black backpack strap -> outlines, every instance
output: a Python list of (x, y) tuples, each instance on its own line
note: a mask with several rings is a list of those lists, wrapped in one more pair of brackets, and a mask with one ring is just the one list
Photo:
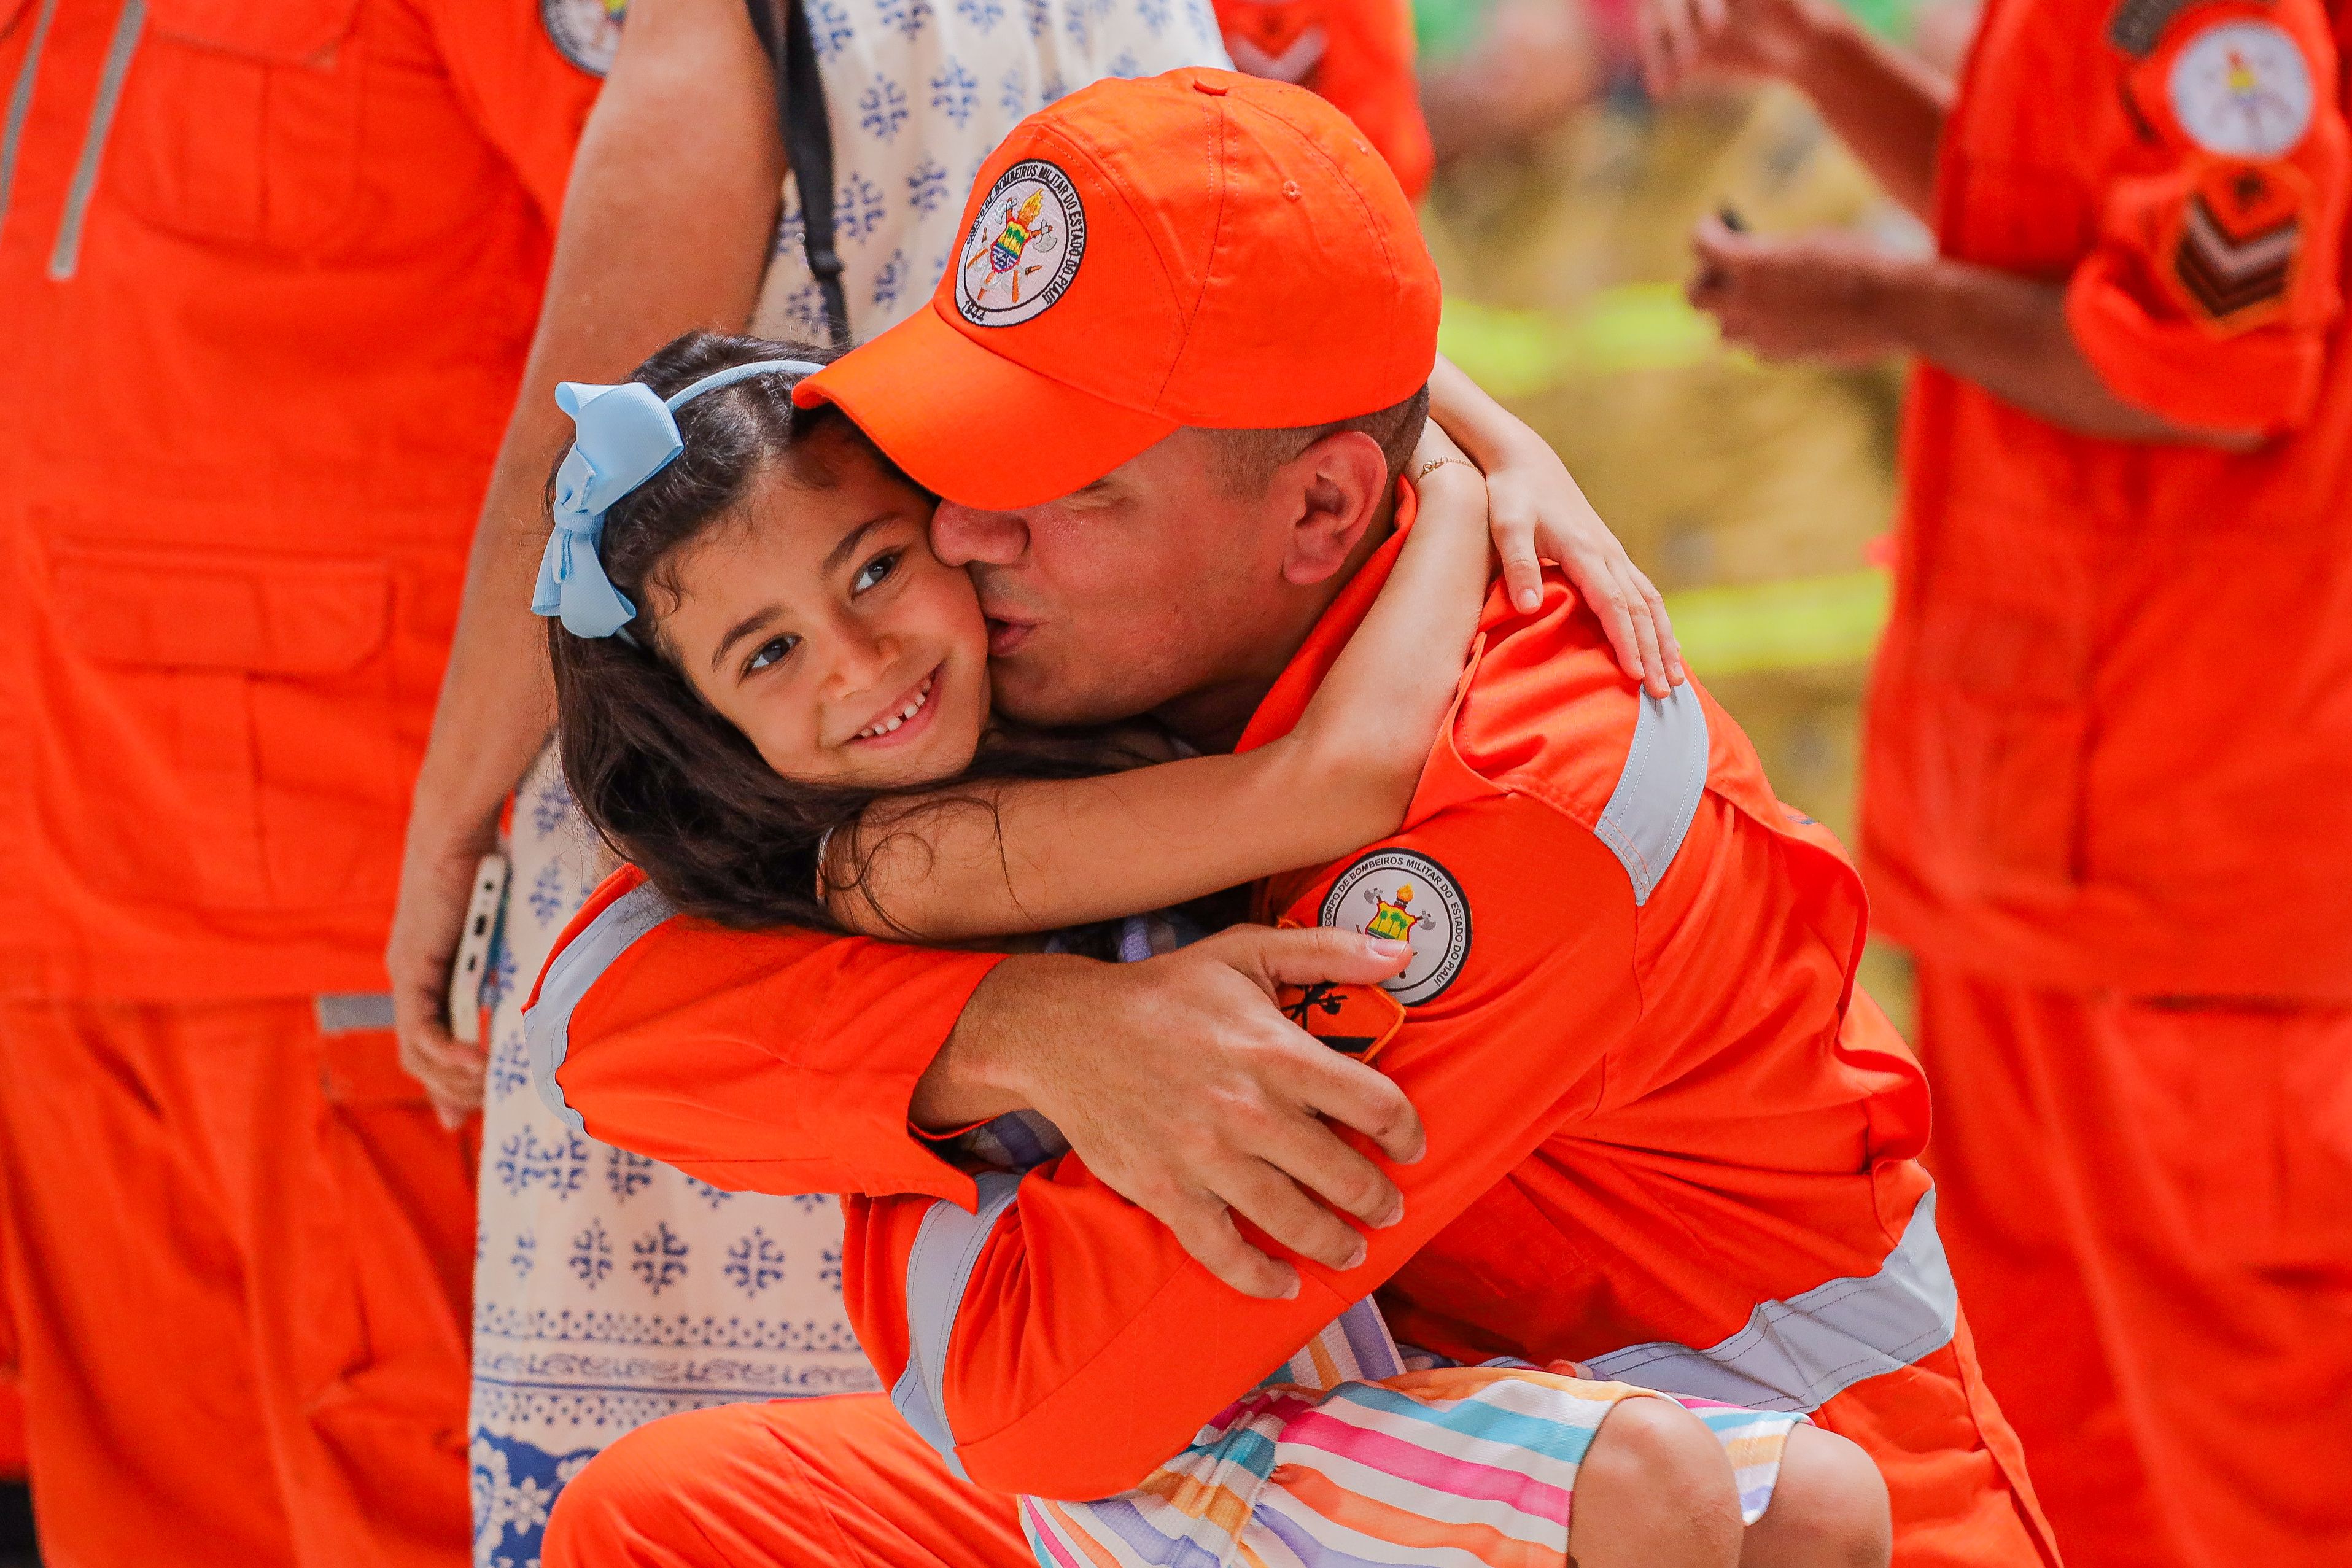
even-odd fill
[(803, 216), (805, 253), (811, 273), (821, 290), (827, 332), (835, 349), (850, 347), (849, 319), (841, 277), (844, 266), (835, 246), (833, 148), (823, 88), (803, 0), (746, 0), (752, 24), (774, 67), (777, 121), (788, 165), (793, 173)]

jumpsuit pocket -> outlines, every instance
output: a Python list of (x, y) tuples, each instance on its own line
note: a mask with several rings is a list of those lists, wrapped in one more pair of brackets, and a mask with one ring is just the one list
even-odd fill
[[(322, 1066), (326, 1100), (317, 1117), (316, 1164), (272, 1232), (290, 1256), (268, 1265), (283, 1279), (296, 1315), (285, 1326), (291, 1387), (323, 1458), (352, 1492), (351, 1505), (379, 1526), (442, 1532), (463, 1519), (463, 1489), (452, 1458), (465, 1450), (468, 1300), (474, 1252), (472, 1152), (465, 1139), (442, 1130), (417, 1099), (394, 1093), (397, 1047), (390, 1034), (354, 1035), (332, 1042)], [(365, 1072), (381, 1092), (348, 1081), (354, 1059), (370, 1047), (376, 1059)], [(357, 1097), (338, 1094), (338, 1077), (363, 1089)]]
[(2082, 878), (2082, 809), (2090, 734), (2086, 708), (2094, 652), (2087, 550), (2053, 531), (2036, 532), (2031, 516), (2019, 516), (1967, 542), (1934, 564), (1921, 609), (1916, 654), (1925, 713), (1918, 726), (1921, 823), (1986, 885), (1954, 889), (1967, 897), (2069, 892)]
[(309, 909), (389, 896), (394, 879), (412, 752), (397, 737), (390, 642), (394, 596), (393, 570), (379, 561), (286, 559), (262, 563), (205, 552), (61, 545), (52, 552), (50, 602), (68, 661), (58, 670), (68, 771), (51, 788), (62, 848), (86, 878), (107, 891), (223, 909)]
[(359, 186), (363, 60), (353, 38), (360, 0), (150, 0), (147, 26), (114, 129), (105, 179), (127, 207), (158, 227), (196, 239), (271, 250), (296, 250), (326, 238), (352, 212)]

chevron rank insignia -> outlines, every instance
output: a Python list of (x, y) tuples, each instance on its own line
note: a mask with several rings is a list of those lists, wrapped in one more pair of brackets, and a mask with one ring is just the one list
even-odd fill
[(1237, 28), (1223, 35), (1228, 52), (1237, 71), (1255, 77), (1298, 85), (1307, 85), (1315, 68), (1321, 63), (1328, 47), (1328, 35), (1320, 26), (1309, 26), (1276, 52)]
[(1327, 981), (1306, 986), (1279, 987), (1276, 1004), (1287, 1017), (1328, 1047), (1366, 1061), (1373, 1058), (1393, 1036), (1403, 1017), (1403, 1005), (1378, 986), (1342, 985)]
[(2235, 331), (2261, 323), (2282, 309), (2289, 291), (2301, 245), (2304, 205), (2301, 175), (2286, 166), (2236, 163), (2212, 169), (2188, 195), (2170, 250), (2170, 275), (2192, 313), (2225, 331)]
[[(1394, 1036), (1404, 1018), (1405, 1005), (1381, 986), (1320, 982), (1306, 986), (1284, 985), (1277, 988), (1276, 1004), (1286, 1017), (1328, 1047), (1361, 1060), (1371, 1060)], [(1286, 919), (1276, 923), (1283, 929), (1297, 929), (1297, 922)]]

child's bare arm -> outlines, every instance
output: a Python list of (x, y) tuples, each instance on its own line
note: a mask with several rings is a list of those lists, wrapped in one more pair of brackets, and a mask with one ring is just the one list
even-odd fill
[(1596, 513), (1560, 459), (1541, 438), (1441, 356), (1431, 379), (1432, 417), (1454, 436), (1489, 477), (1491, 527), (1515, 605), (1528, 613), (1538, 607), (1541, 597), (1541, 560), (1553, 560), (1597, 616), (1624, 671), (1660, 699), (1687, 678), (1663, 598)]
[(1083, 780), (984, 782), (877, 807), (828, 846), (824, 875), (835, 914), (857, 931), (939, 941), (1053, 929), (1158, 908), (1344, 854), (1396, 830), (1457, 684), (1486, 593), (1489, 556), (1484, 478), (1433, 426), (1413, 465), (1448, 458), (1419, 479), (1420, 510), (1387, 584), (1292, 733), (1243, 754), (1188, 758)]

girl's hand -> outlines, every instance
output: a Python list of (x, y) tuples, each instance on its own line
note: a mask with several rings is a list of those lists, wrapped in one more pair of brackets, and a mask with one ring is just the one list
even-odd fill
[(1513, 605), (1525, 613), (1540, 606), (1540, 559), (1552, 559), (1598, 616), (1622, 668), (1657, 699), (1687, 679), (1663, 601), (1646, 575), (1634, 566), (1549, 445), (1441, 355), (1430, 378), (1433, 415), (1486, 474), (1491, 531)]
[(1541, 604), (1540, 560), (1553, 560), (1597, 615), (1622, 668), (1655, 698), (1688, 679), (1661, 595), (1596, 513), (1556, 453), (1532, 435), (1497, 454), (1486, 470), (1491, 527), (1513, 605), (1527, 613)]

